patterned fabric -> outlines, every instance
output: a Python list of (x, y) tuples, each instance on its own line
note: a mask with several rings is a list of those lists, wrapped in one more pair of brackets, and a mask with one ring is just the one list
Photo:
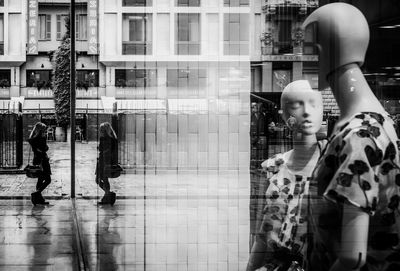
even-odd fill
[[(293, 260), (302, 263), (304, 254), (307, 248), (306, 244), (307, 226), (306, 220), (307, 204), (305, 196), (308, 190), (308, 186), (314, 165), (308, 165), (303, 172), (308, 172), (304, 175), (300, 175), (293, 172), (287, 167), (287, 158), (290, 152), (282, 154), (277, 154), (263, 163), (263, 167), (266, 167), (270, 175), (268, 179), (269, 183), (266, 193), (266, 199), (263, 219), (258, 236), (263, 242), (267, 244), (267, 250), (265, 262), (265, 266), (274, 270), (279, 266), (283, 270), (287, 270)], [(320, 152), (325, 141), (321, 141), (316, 151)]]
[(334, 251), (340, 246), (341, 224), (341, 210), (340, 205), (344, 203), (353, 205), (370, 214), (370, 218), (367, 263), (363, 270), (375, 270), (377, 266), (389, 266), (387, 258), (389, 254), (382, 251), (390, 251), (390, 247), (396, 244), (397, 238), (395, 231), (395, 213), (399, 208), (399, 191), (400, 184), (398, 143), (392, 120), (387, 116), (369, 112), (357, 114), (340, 127), (336, 127), (328, 144), (316, 166), (310, 186), (310, 217), (309, 224), (314, 244), (310, 252), (311, 270), (328, 270), (337, 257)]

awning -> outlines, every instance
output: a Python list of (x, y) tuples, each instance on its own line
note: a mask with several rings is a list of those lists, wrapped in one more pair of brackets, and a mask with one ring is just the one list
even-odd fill
[(166, 112), (166, 100), (162, 99), (142, 99), (134, 100), (130, 99), (132, 100), (117, 100), (117, 105), (118, 111), (124, 111), (145, 112), (152, 112), (157, 113)]
[(26, 113), (54, 113), (54, 100), (52, 99), (41, 99), (43, 100), (35, 99), (25, 99), (23, 105), (23, 112)]
[(14, 112), (18, 112), (18, 107), (20, 102), (21, 103), (23, 107), (24, 103), (24, 96), (20, 96), (22, 97), (13, 97), (9, 100), (0, 100), (0, 110), (5, 111)]
[(206, 99), (168, 99), (168, 111), (172, 113), (207, 113), (208, 111), (208, 100)]
[(76, 102), (76, 113), (96, 112), (96, 113), (100, 111), (102, 112), (104, 107), (103, 106), (102, 100), (96, 99), (77, 99)]

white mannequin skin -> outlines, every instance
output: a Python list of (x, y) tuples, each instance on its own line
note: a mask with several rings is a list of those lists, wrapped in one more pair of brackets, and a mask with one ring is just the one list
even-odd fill
[[(293, 130), (293, 135), (294, 145), (292, 150), (285, 154), (288, 154), (286, 164), (289, 169), (297, 174), (303, 174), (310, 175), (319, 157), (316, 134), (321, 127), (323, 114), (323, 104), (321, 94), (317, 91), (312, 90), (308, 82), (304, 80), (291, 82), (283, 91), (281, 99), (281, 104), (283, 112), (282, 116), (285, 122), (292, 115), (296, 120), (296, 124)], [(264, 260), (265, 252), (267, 248), (265, 243), (256, 239), (252, 248), (247, 271), (252, 271), (260, 268)], [(268, 167), (266, 161), (260, 165), (264, 168)]]
[[(292, 87), (289, 86), (283, 91), (281, 101), (282, 99), (283, 118), (286, 122), (290, 115), (296, 119), (296, 125), (293, 132), (293, 148), (287, 160), (287, 164), (288, 168), (295, 172), (300, 172), (304, 170), (308, 171), (312, 170), (318, 159), (319, 154), (318, 150), (316, 153), (317, 145), (316, 146), (317, 141), (316, 134), (321, 127), (323, 112), (323, 104), (321, 94), (317, 91), (313, 91), (307, 82), (307, 86), (303, 85), (304, 80), (300, 80), (291, 83)], [(305, 167), (311, 163), (311, 168), (307, 168)]]
[[(383, 114), (386, 112), (369, 87), (358, 65), (353, 63), (343, 66), (331, 73), (327, 78), (335, 98), (341, 111), (341, 115), (336, 125), (340, 126), (349, 120), (350, 117), (359, 112), (375, 112)], [(333, 271), (359, 270), (365, 264), (367, 249), (367, 245), (369, 225), (369, 215), (365, 212), (347, 203), (344, 207), (342, 222), (342, 234), (340, 250), (338, 253), (338, 258), (330, 270)]]

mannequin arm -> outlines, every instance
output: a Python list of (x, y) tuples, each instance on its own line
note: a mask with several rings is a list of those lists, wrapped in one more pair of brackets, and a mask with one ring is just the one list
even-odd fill
[(266, 253), (268, 248), (266, 243), (263, 241), (257, 236), (257, 237), (252, 247), (248, 263), (246, 270), (249, 271), (253, 271), (261, 267), (265, 261), (265, 259)]
[(342, 229), (342, 233), (341, 244), (338, 253), (338, 258), (334, 264), (330, 269), (330, 271), (335, 271), (358, 270), (365, 264), (366, 258), (368, 236), (369, 224), (369, 215), (358, 208), (349, 204), (344, 204), (343, 208)]

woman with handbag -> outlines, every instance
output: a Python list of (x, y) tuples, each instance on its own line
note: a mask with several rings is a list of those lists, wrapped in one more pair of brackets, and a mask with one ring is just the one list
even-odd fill
[(116, 176), (112, 176), (110, 170), (113, 166), (118, 165), (118, 151), (117, 153), (118, 143), (116, 134), (109, 122), (105, 122), (100, 124), (99, 130), (100, 136), (98, 149), (99, 151), (99, 155), (96, 168), (96, 182), (99, 186), (105, 193), (99, 204), (114, 204), (116, 199), (116, 194), (110, 190), (110, 184), (108, 179)]
[(51, 182), (51, 170), (48, 157), (47, 152), (49, 148), (46, 142), (46, 130), (47, 128), (45, 124), (38, 121), (34, 126), (29, 137), (28, 141), (32, 149), (34, 156), (32, 161), (33, 165), (41, 165), (42, 171), (38, 176), (38, 180), (36, 186), (36, 191), (31, 194), (31, 200), (34, 205), (39, 204), (48, 204), (43, 197), (41, 193)]

